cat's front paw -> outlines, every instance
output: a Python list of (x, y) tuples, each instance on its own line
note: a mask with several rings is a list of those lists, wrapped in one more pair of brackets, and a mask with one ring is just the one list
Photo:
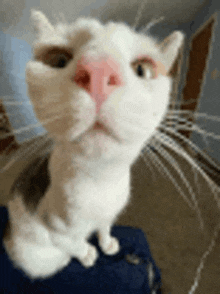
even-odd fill
[(110, 238), (110, 243), (107, 245), (103, 245), (101, 246), (103, 251), (106, 255), (113, 255), (117, 254), (120, 250), (119, 240), (118, 242), (117, 238), (113, 237)]
[(98, 253), (96, 247), (92, 245), (88, 245), (88, 250), (86, 256), (80, 259), (81, 262), (84, 267), (88, 268), (94, 266), (96, 261), (98, 257)]

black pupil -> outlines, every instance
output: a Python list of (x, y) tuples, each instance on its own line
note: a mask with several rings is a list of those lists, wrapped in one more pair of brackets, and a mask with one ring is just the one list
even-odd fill
[(57, 67), (61, 68), (65, 67), (67, 62), (66, 57), (62, 56), (61, 56), (58, 61), (57, 66)]
[(139, 65), (138, 64), (137, 71), (138, 76), (143, 77), (144, 76), (144, 72), (142, 67), (143, 66)]

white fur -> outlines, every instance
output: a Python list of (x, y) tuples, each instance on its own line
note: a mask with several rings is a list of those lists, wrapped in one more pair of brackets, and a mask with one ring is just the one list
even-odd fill
[[(180, 46), (182, 37), (180, 33), (172, 36), (167, 48), (162, 48), (151, 37), (138, 34), (123, 24), (111, 23), (104, 25), (96, 20), (88, 19), (81, 19), (72, 25), (59, 25), (54, 28), (40, 12), (33, 12), (33, 17), (37, 26), (38, 38), (34, 45), (34, 51), (36, 55), (41, 54), (48, 46), (59, 45), (73, 49), (74, 57), (63, 70), (52, 68), (39, 61), (30, 61), (27, 66), (27, 82), (30, 96), (37, 116), (53, 138), (57, 142), (52, 153), (49, 166), (51, 183), (35, 214), (28, 213), (22, 202), (22, 198), (17, 195), (9, 204), (10, 221), (12, 228), (12, 233), (9, 239), (4, 240), (7, 251), (16, 266), (23, 269), (30, 276), (34, 278), (51, 276), (68, 264), (71, 258), (75, 257), (86, 267), (93, 266), (98, 257), (96, 249), (89, 244), (87, 240), (91, 233), (97, 231), (101, 248), (107, 254), (115, 254), (120, 250), (118, 241), (110, 235), (111, 227), (119, 214), (126, 206), (129, 200), (130, 167), (138, 155), (146, 140), (151, 137), (164, 115), (169, 101), (171, 88), (171, 78), (160, 74), (156, 80), (147, 80), (139, 78), (134, 72), (130, 64), (140, 56), (144, 54), (166, 65), (167, 70), (171, 67)], [(76, 68), (76, 64), (80, 57), (91, 53), (95, 58), (105, 55), (113, 57), (119, 65), (124, 84), (116, 89), (102, 105), (100, 112), (96, 114), (95, 103), (87, 92), (77, 86), (72, 79)], [(109, 134), (91, 128), (97, 119), (108, 128)]]

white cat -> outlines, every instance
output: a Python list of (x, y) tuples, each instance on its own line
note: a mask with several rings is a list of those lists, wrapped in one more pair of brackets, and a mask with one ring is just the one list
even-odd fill
[[(105, 25), (94, 19), (82, 18), (70, 25), (59, 24), (53, 27), (41, 12), (33, 10), (31, 15), (39, 36), (33, 46), (34, 60), (27, 63), (26, 76), (29, 94), (37, 116), (55, 142), (54, 148), (49, 157), (49, 169), (50, 181), (43, 196), (32, 193), (29, 198), (22, 192), (22, 182), (15, 187), (13, 199), (8, 204), (10, 223), (10, 232), (4, 239), (4, 245), (14, 265), (24, 270), (26, 274), (33, 278), (48, 277), (65, 267), (75, 257), (86, 267), (93, 266), (98, 258), (96, 248), (87, 241), (92, 232), (97, 232), (100, 246), (104, 253), (110, 255), (116, 254), (120, 249), (118, 240), (110, 235), (111, 227), (119, 214), (126, 206), (129, 200), (130, 188), (130, 168), (146, 141), (150, 139), (164, 116), (170, 99), (172, 81), (168, 73), (176, 58), (184, 37), (181, 32), (176, 31), (161, 43), (151, 37), (136, 32), (124, 24), (110, 22)], [(32, 183), (30, 180), (29, 187), (34, 191)], [(27, 170), (25, 177), (31, 176)], [(37, 178), (33, 172), (32, 179)]]

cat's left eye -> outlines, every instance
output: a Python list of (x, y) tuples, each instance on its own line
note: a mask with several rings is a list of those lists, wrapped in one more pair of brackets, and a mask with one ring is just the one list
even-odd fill
[(68, 55), (66, 55), (62, 53), (62, 54), (57, 55), (54, 57), (52, 66), (55, 67), (60, 68), (64, 68), (67, 64), (69, 60), (67, 56)]
[(132, 67), (135, 73), (138, 77), (148, 79), (152, 79), (156, 77), (156, 72), (154, 68), (151, 63), (144, 61), (138, 61), (134, 63), (133, 62)]
[(50, 66), (56, 68), (62, 68), (66, 67), (69, 62), (73, 57), (73, 54), (69, 51), (65, 49), (61, 48), (53, 48), (49, 50), (48, 50), (43, 54), (39, 57), (37, 59)]

